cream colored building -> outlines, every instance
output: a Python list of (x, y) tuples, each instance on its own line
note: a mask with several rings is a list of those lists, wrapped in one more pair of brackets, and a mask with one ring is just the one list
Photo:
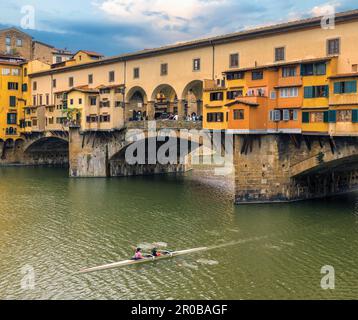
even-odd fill
[[(335, 29), (321, 28), (321, 18), (313, 18), (245, 31), (232, 34), (131, 53), (94, 61), (79, 63), (30, 75), (36, 85), (32, 92), (33, 97), (49, 95), (49, 104), (53, 106), (56, 92), (67, 92), (76, 87), (86, 86), (90, 89), (122, 83), (125, 88), (124, 97), (125, 109), (122, 113), (126, 119), (113, 118), (112, 128), (119, 128), (123, 122), (139, 112), (150, 119), (157, 117), (164, 112), (178, 113), (182, 118), (189, 109), (202, 110), (203, 90), (203, 81), (208, 78), (218, 83), (225, 82), (223, 71), (241, 68), (251, 68), (285, 62), (313, 59), (319, 59), (332, 55), (337, 56), (337, 73), (342, 74), (358, 72), (358, 52), (356, 44), (358, 40), (358, 10), (336, 14)], [(197, 107), (192, 106), (196, 99)]]

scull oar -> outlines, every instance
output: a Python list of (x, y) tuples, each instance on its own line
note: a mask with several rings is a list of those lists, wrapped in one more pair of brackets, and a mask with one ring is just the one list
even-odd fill
[(179, 256), (198, 252), (207, 250), (210, 248), (206, 247), (199, 247), (201, 248), (197, 248), (185, 250), (169, 252), (158, 257), (153, 257), (153, 256), (142, 258), (144, 259), (136, 260), (126, 260), (95, 267), (80, 270), (80, 273), (89, 273), (91, 272), (107, 270), (115, 268), (127, 266), (131, 265), (144, 263), (167, 259)]

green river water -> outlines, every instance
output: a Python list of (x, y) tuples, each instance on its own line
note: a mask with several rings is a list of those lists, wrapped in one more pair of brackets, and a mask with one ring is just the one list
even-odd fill
[[(194, 171), (183, 176), (168, 175), (163, 176), (104, 179), (69, 179), (65, 168), (0, 168), (0, 299), (311, 299), (358, 299), (358, 192), (325, 200), (318, 200), (288, 204), (233, 206), (232, 181), (209, 179), (211, 173), (205, 172), (200, 175)], [(216, 249), (157, 262), (88, 274), (77, 274), (78, 269), (126, 259), (134, 253), (131, 246), (142, 245), (154, 242), (167, 243), (168, 248), (180, 250), (205, 246), (224, 245)], [(335, 267), (335, 290), (321, 289), (321, 268), (326, 265)], [(22, 288), (24, 265), (34, 269), (35, 288)]]

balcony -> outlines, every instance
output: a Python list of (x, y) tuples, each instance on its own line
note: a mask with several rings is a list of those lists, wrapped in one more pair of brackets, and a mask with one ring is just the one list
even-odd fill
[(211, 80), (206, 79), (205, 81), (204, 79), (204, 85), (203, 87), (204, 91), (209, 91), (222, 90), (226, 89), (225, 83), (222, 81), (219, 85), (216, 80)]
[(340, 105), (347, 105), (358, 104), (358, 94), (356, 93), (352, 93), (354, 94), (334, 94), (330, 96), (329, 101), (329, 105), (335, 106), (335, 105), (339, 106)]
[(303, 85), (303, 81), (301, 76), (295, 76), (291, 77), (279, 77), (278, 80), (278, 84), (276, 88), (287, 87), (301, 86)]

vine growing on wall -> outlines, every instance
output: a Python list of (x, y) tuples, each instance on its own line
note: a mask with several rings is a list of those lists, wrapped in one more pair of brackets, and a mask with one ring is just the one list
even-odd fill
[(64, 118), (66, 118), (65, 123), (65, 125), (80, 125), (81, 111), (79, 108), (67, 108), (62, 111)]

